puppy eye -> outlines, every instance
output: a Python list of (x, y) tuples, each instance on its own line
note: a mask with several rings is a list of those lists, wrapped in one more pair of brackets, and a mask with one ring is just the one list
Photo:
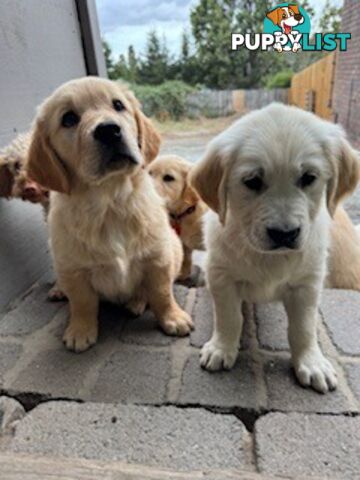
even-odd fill
[(305, 188), (308, 186), (309, 186), (314, 183), (317, 177), (313, 174), (307, 172), (303, 174), (299, 181), (299, 185), (301, 188)]
[(163, 181), (166, 182), (170, 182), (175, 181), (175, 178), (171, 175), (167, 174), (163, 176)]
[(249, 189), (258, 192), (263, 189), (264, 183), (261, 177), (257, 176), (253, 177), (252, 178), (243, 180), (244, 185)]
[(78, 124), (80, 120), (80, 117), (73, 111), (67, 111), (63, 116), (61, 121), (61, 125), (66, 128), (70, 128)]
[(283, 19), (286, 19), (287, 18), (285, 12), (282, 16)]
[(125, 106), (124, 105), (120, 100), (116, 99), (114, 99), (112, 103), (113, 103), (113, 106), (115, 110), (120, 112), (121, 111), (125, 110)]

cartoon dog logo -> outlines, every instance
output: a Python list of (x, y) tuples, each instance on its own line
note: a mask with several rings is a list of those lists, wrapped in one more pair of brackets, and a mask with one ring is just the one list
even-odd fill
[[(271, 11), (266, 14), (266, 17), (271, 20), (273, 24), (281, 28), (281, 32), (276, 32), (273, 34), (278, 35), (285, 34), (287, 35), (291, 34), (296, 35), (300, 33), (293, 28), (303, 23), (304, 23), (304, 16), (300, 13), (299, 8), (296, 4), (290, 4), (286, 7), (278, 7)], [(281, 43), (276, 42), (273, 48), (280, 52), (283, 50), (290, 50), (291, 48), (287, 46), (282, 47)], [(296, 42), (292, 46), (292, 51), (296, 52), (301, 49), (300, 43)]]

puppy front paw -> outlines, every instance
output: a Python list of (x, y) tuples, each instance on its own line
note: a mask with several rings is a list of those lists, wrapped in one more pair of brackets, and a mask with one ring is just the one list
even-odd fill
[(335, 390), (337, 386), (337, 374), (332, 364), (325, 358), (319, 348), (315, 350), (306, 351), (297, 358), (294, 366), (296, 375), (300, 384), (306, 387), (310, 386), (315, 390), (321, 393), (326, 393), (330, 390)]
[(98, 335), (98, 331), (97, 326), (82, 325), (70, 323), (65, 332), (63, 337), (63, 341), (65, 345), (68, 349), (77, 353), (83, 352), (89, 348), (96, 343)]
[(145, 311), (146, 310), (147, 302), (146, 301), (142, 299), (137, 299), (135, 298), (131, 300), (126, 304), (126, 307), (133, 315), (138, 316), (142, 315)]
[(163, 319), (160, 323), (161, 327), (167, 335), (174, 336), (184, 336), (188, 335), (193, 328), (194, 328), (193, 323), (189, 314), (179, 308), (176, 312), (170, 314)]
[(207, 370), (212, 371), (216, 371), (224, 369), (227, 370), (231, 369), (234, 365), (236, 361), (238, 354), (238, 347), (233, 345), (229, 346), (221, 344), (215, 340), (211, 340), (203, 346), (201, 351), (200, 358), (200, 363), (201, 367)]
[(66, 301), (68, 299), (67, 298), (63, 291), (58, 287), (56, 283), (55, 284), (49, 291), (47, 296), (49, 301), (54, 302)]

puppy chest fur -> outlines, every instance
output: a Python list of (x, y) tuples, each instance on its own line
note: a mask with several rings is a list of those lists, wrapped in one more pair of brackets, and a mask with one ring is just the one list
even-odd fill
[(127, 301), (140, 285), (144, 271), (144, 262), (154, 261), (168, 263), (166, 243), (170, 228), (160, 200), (146, 176), (140, 171), (139, 175), (143, 177), (135, 192), (131, 179), (126, 179), (116, 187), (115, 192), (105, 195), (94, 188), (79, 197), (75, 195), (70, 197), (55, 193), (52, 200), (53, 206), (50, 213), (51, 243), (56, 265), (60, 278), (62, 271), (75, 270), (85, 270), (95, 291), (105, 298), (114, 301)]

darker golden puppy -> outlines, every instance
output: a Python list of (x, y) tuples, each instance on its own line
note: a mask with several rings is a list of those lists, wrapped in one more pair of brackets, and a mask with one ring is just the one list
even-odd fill
[(100, 298), (125, 303), (134, 311), (141, 312), (148, 303), (164, 331), (171, 335), (187, 335), (192, 327), (190, 316), (179, 307), (173, 296), (172, 285), (180, 271), (183, 255), (180, 241), (169, 224), (163, 203), (144, 168), (158, 153), (160, 138), (151, 123), (143, 114), (135, 97), (124, 86), (104, 79), (89, 77), (68, 82), (58, 89), (41, 106), (36, 120), (27, 169), (30, 177), (53, 192), (48, 220), (52, 249), (59, 285), (70, 301), (70, 322), (64, 336), (65, 346), (76, 351), (83, 351), (96, 342), (98, 331), (98, 307)]
[(204, 250), (203, 231), (203, 217), (208, 208), (190, 185), (188, 179), (193, 165), (177, 155), (164, 155), (159, 157), (148, 166), (148, 170), (154, 181), (157, 191), (163, 198), (169, 214), (171, 224), (179, 236), (182, 242), (184, 251), (184, 258), (179, 280), (185, 280), (190, 277), (192, 268), (192, 254), (193, 250)]

